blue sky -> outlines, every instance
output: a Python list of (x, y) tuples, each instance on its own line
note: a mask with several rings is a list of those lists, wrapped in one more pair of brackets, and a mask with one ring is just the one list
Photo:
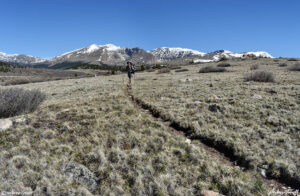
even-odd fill
[(53, 57), (62, 53), (87, 46), (94, 43), (99, 44), (112, 43), (119, 46), (132, 47), (138, 47), (148, 50), (163, 46), (172, 47), (181, 47), (194, 49), (204, 52), (210, 52), (220, 49), (226, 49), (234, 52), (253, 51), (266, 51), (277, 57), (300, 57), (300, 0), (295, 0), (25, 0), (0, 0), (1, 11), (0, 52), (26, 54), (42, 57)]

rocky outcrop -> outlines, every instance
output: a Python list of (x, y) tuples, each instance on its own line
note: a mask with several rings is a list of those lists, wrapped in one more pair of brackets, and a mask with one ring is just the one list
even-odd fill
[(13, 123), (13, 121), (9, 119), (0, 119), (0, 130), (5, 130), (11, 127)]
[(72, 162), (67, 163), (64, 168), (64, 172), (67, 176), (68, 175), (72, 176), (75, 181), (80, 184), (83, 185), (87, 186), (90, 190), (94, 191), (97, 187), (99, 179), (95, 176), (95, 174), (88, 169), (88, 168), (83, 165), (76, 162), (70, 161)]
[(202, 191), (200, 196), (224, 196), (216, 192), (208, 190), (204, 190)]

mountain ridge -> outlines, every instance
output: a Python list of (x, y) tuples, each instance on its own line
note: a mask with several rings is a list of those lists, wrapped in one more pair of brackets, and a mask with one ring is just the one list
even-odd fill
[(274, 58), (268, 53), (263, 51), (236, 53), (226, 50), (219, 50), (209, 53), (199, 52), (201, 51), (186, 48), (174, 47), (162, 47), (147, 51), (141, 48), (136, 47), (134, 48), (121, 47), (113, 44), (107, 44), (103, 45), (91, 44), (91, 45), (78, 49), (64, 53), (50, 59), (45, 59), (28, 55), (20, 54), (7, 54), (0, 51), (0, 61), (14, 64), (37, 67), (54, 68), (58, 68), (67, 67), (75, 64), (82, 63), (101, 65), (125, 65), (127, 61), (131, 61), (137, 64), (149, 64), (184, 58), (192, 58), (196, 62), (204, 62), (217, 61), (223, 58), (242, 58), (246, 56), (264, 58)]

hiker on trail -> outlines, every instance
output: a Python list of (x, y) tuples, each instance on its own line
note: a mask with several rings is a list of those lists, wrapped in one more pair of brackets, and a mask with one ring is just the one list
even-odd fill
[(135, 70), (135, 69), (134, 65), (130, 62), (128, 60), (127, 65), (126, 69), (127, 67), (127, 69), (129, 81), (129, 86), (133, 85), (132, 84), (132, 80), (134, 76)]

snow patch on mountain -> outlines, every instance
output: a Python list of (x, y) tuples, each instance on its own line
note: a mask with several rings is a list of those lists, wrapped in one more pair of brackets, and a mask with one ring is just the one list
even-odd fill
[(251, 56), (251, 54), (257, 57), (264, 58), (275, 58), (273, 56), (266, 52), (262, 51), (259, 51), (255, 52), (248, 52), (242, 53), (248, 55), (250, 54)]
[(89, 46), (86, 48), (87, 49), (82, 52), (84, 53), (91, 53), (99, 49), (99, 46), (95, 45), (97, 44), (93, 44)]
[(173, 48), (164, 47), (160, 48), (157, 48), (153, 50), (149, 51), (147, 52), (149, 52), (155, 56), (158, 59), (162, 61), (167, 60), (171, 60), (179, 58), (187, 57), (192, 56), (204, 56), (205, 54), (205, 53), (190, 49), (184, 48)]
[(206, 59), (195, 59), (194, 58), (193, 63), (204, 63), (213, 62), (216, 60)]
[(116, 51), (122, 49), (121, 47), (111, 44), (105, 44), (107, 45), (102, 45), (107, 49), (105, 50), (112, 51)]

